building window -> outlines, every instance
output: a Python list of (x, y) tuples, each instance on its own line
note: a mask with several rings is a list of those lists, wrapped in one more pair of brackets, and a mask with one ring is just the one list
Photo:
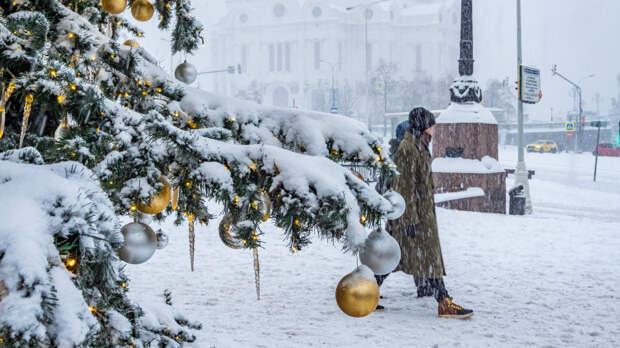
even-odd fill
[(247, 66), (248, 62), (249, 48), (247, 44), (243, 44), (241, 48), (241, 65), (242, 71), (243, 73), (247, 73)]
[(274, 7), (273, 10), (274, 16), (277, 17), (283, 17), (286, 11), (286, 7), (281, 3), (277, 3)]
[(277, 71), (279, 72), (283, 70), (283, 47), (282, 43), (278, 43), (277, 46)]
[(319, 70), (320, 69), (321, 57), (321, 46), (320, 41), (315, 41), (314, 44), (314, 66), (315, 70)]
[(290, 43), (288, 42), (287, 41), (284, 45), (284, 67), (285, 71), (290, 72), (291, 72), (291, 58), (290, 60), (291, 50)]
[(269, 47), (269, 70), (270, 72), (274, 72), (275, 70), (275, 48), (274, 44), (270, 44)]
[(316, 6), (317, 7), (314, 7), (312, 11), (312, 15), (316, 18), (319, 18), (322, 14), (322, 9), (320, 7)]
[(372, 61), (373, 63), (372, 57), (373, 59), (372, 45), (371, 43), (367, 43), (366, 50), (366, 60), (367, 70), (370, 71), (372, 70)]

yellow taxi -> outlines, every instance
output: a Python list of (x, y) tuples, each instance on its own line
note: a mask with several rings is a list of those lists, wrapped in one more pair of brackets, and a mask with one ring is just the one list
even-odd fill
[(539, 140), (535, 143), (529, 144), (526, 147), (526, 148), (528, 152), (537, 152), (542, 153), (549, 152), (554, 153), (558, 152), (558, 146), (555, 142), (547, 140)]

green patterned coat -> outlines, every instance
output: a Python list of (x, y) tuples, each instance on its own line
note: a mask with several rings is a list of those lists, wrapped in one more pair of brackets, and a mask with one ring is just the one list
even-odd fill
[[(398, 242), (401, 248), (401, 261), (396, 271), (401, 271), (419, 278), (440, 278), (445, 275), (445, 271), (438, 233), (434, 199), (434, 186), (431, 173), (431, 160), (428, 148), (422, 141), (408, 131), (399, 146), (394, 159), (400, 173), (394, 180), (392, 189), (402, 195), (406, 203), (406, 211), (399, 219), (393, 220), (388, 223), (388, 231)], [(407, 225), (415, 225), (416, 232), (414, 237), (406, 236)]]

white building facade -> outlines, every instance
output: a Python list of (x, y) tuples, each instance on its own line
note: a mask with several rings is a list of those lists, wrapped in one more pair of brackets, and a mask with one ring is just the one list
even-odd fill
[[(431, 77), (456, 76), (460, 23), (460, 2), (456, 0), (395, 0), (366, 7), (367, 1), (346, 1), (308, 0), (302, 3), (296, 0), (227, 0), (227, 13), (215, 27), (209, 28), (210, 67), (223, 67), (240, 64), (242, 74), (223, 74), (201, 77), (201, 84), (212, 83), (213, 92), (237, 97), (242, 92), (260, 95), (259, 101), (266, 105), (284, 107), (297, 107), (317, 110), (322, 109), (316, 94), (332, 88), (332, 77), (337, 90), (349, 85), (357, 95), (365, 95), (366, 82), (381, 62), (393, 63), (398, 67), (397, 77), (410, 80), (420, 76)], [(349, 10), (360, 2), (364, 5)]]

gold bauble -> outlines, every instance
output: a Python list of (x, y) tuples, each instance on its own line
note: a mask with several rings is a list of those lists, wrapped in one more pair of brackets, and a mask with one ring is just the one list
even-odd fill
[(380, 295), (378, 286), (373, 273), (367, 266), (362, 265), (351, 273), (342, 278), (338, 284), (336, 291), (336, 301), (341, 310), (346, 314), (353, 317), (363, 317), (368, 315), (374, 311), (378, 304)]
[(136, 20), (145, 22), (151, 19), (154, 13), (154, 7), (149, 1), (145, 0), (136, 0), (131, 7), (131, 11), (132, 15)]
[(132, 47), (136, 48), (140, 47), (139, 43), (137, 41), (130, 39), (129, 39), (125, 41), (124, 40), (123, 45)]
[(145, 214), (157, 214), (164, 210), (167, 207), (171, 200), (171, 191), (170, 186), (165, 178), (161, 177), (159, 181), (163, 184), (163, 188), (155, 195), (153, 197), (148, 205), (140, 204), (137, 205), (137, 209), (141, 212)]
[(235, 249), (239, 249), (243, 247), (242, 243), (234, 238), (231, 233), (235, 227), (234, 224), (233, 218), (231, 214), (226, 214), (220, 223), (219, 228), (219, 234), (220, 238), (224, 245), (230, 248)]
[(101, 4), (104, 10), (110, 14), (115, 15), (117, 15), (121, 13), (126, 9), (127, 5), (127, 0), (102, 0)]

